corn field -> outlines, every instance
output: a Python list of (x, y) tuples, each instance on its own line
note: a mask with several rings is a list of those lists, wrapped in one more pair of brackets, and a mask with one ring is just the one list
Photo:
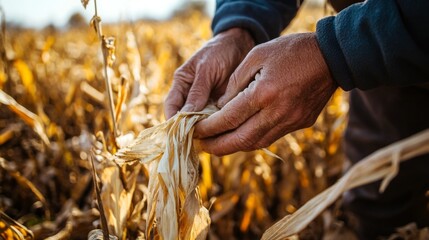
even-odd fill
[[(138, 162), (120, 165), (104, 156), (114, 154), (121, 146), (135, 139), (139, 132), (164, 122), (163, 101), (171, 83), (174, 71), (211, 37), (210, 19), (197, 9), (192, 8), (177, 14), (170, 20), (161, 22), (149, 21), (104, 25), (104, 35), (116, 37), (110, 42), (108, 66), (105, 71), (99, 38), (90, 25), (71, 24), (66, 30), (51, 28), (36, 30), (6, 26), (3, 20), (0, 47), (0, 204), (1, 219), (0, 229), (9, 229), (0, 234), (3, 238), (20, 235), (26, 239), (64, 239), (88, 239), (89, 231), (106, 227), (114, 239), (160, 239), (156, 230), (148, 231), (147, 227), (158, 224), (147, 211), (155, 194), (150, 186), (151, 166)], [(197, 186), (200, 204), (208, 209), (211, 223), (207, 239), (259, 239), (267, 228), (286, 215), (293, 213), (307, 201), (334, 183), (342, 173), (344, 157), (341, 148), (341, 136), (345, 126), (348, 104), (344, 92), (337, 91), (313, 127), (294, 132), (277, 141), (267, 149), (284, 160), (279, 159), (265, 151), (241, 152), (221, 158), (198, 151)], [(314, 31), (316, 21), (325, 14), (325, 9), (306, 6), (285, 32)], [(305, 239), (318, 239), (328, 231), (337, 213), (334, 205), (313, 222), (296, 238)], [(113, 126), (106, 98), (105, 73), (111, 81), (117, 126)], [(120, 141), (115, 140), (114, 128), (120, 134)]]

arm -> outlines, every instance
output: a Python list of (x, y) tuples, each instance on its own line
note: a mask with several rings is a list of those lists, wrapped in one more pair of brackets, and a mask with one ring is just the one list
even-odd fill
[(339, 13), (336, 17), (329, 17), (317, 22), (317, 39), (321, 50), (335, 80), (344, 90), (349, 90), (354, 88), (367, 89), (388, 85), (402, 86), (429, 82), (429, 15), (427, 11), (429, 7), (429, 1), (425, 0), (369, 0), (364, 3), (353, 5)]
[(314, 33), (287, 35), (255, 47), (246, 57), (230, 78), (225, 94), (219, 101), (221, 110), (196, 125), (195, 135), (202, 139), (200, 144), (204, 150), (218, 155), (222, 155), (244, 150), (246, 151), (266, 147), (285, 134), (312, 125), (335, 89), (337, 83), (345, 90), (356, 88), (367, 89), (385, 85), (401, 86), (429, 82), (429, 14), (425, 13), (429, 6), (429, 0), (368, 0), (363, 4), (356, 4), (344, 10), (337, 16), (321, 20), (317, 26), (317, 37)]
[(257, 44), (265, 42), (279, 36), (279, 35), (295, 16), (298, 9), (297, 0), (218, 0), (216, 6), (216, 12), (212, 24), (212, 28), (215, 35), (232, 27), (236, 27), (243, 28), (250, 32)]

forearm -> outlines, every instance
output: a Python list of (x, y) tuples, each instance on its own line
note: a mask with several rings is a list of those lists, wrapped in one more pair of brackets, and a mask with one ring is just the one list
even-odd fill
[(250, 33), (257, 44), (268, 41), (279, 36), (281, 32), (290, 22), (296, 14), (298, 8), (296, 0), (288, 0), (284, 1), (278, 0), (217, 0), (215, 16), (213, 17), (212, 27), (214, 35), (231, 28), (236, 27), (246, 29)]
[(366, 89), (389, 85), (401, 86), (424, 83), (429, 81), (429, 16), (426, 12), (429, 7), (429, 1), (423, 0), (415, 0), (411, 1), (405, 0), (369, 0), (364, 3), (354, 5), (341, 12), (335, 17), (329, 17), (317, 22), (317, 38), (322, 52), (334, 78), (343, 89), (348, 90), (355, 88)]

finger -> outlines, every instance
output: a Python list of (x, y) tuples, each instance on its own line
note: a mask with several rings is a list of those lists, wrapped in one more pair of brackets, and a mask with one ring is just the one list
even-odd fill
[(207, 105), (210, 95), (212, 88), (210, 81), (211, 77), (209, 71), (209, 69), (205, 68), (199, 68), (197, 70), (195, 78), (187, 96), (185, 104), (181, 111), (188, 112), (194, 112), (201, 111)]
[(228, 102), (232, 99), (255, 79), (255, 75), (262, 69), (262, 66), (254, 63), (257, 61), (253, 55), (249, 54), (236, 69), (232, 74), (230, 78), (224, 95), (219, 99), (218, 103), (218, 107), (221, 108)]
[(190, 71), (183, 68), (179, 68), (176, 72), (174, 76), (173, 83), (165, 101), (165, 115), (167, 119), (168, 119), (175, 115), (183, 106), (187, 97), (189, 91), (191, 87), (192, 79), (193, 81), (194, 75)]
[(170, 90), (165, 101), (165, 107), (164, 105), (165, 111), (165, 115), (167, 119), (168, 119), (175, 115), (182, 107), (185, 101), (186, 95), (187, 90), (189, 87), (174, 82), (171, 89)]
[(214, 136), (234, 129), (238, 127), (257, 112), (260, 110), (259, 104), (258, 104), (254, 94), (254, 84), (251, 84), (250, 86), (240, 93), (236, 97), (223, 107), (220, 111), (216, 112), (207, 118), (203, 120), (196, 124), (194, 133), (196, 138), (205, 138)]
[(233, 131), (215, 137), (203, 139), (200, 141), (201, 147), (204, 151), (220, 156), (234, 153), (240, 151), (249, 151), (259, 149), (267, 146), (272, 142), (261, 142), (260, 139), (264, 139), (265, 135), (276, 125), (277, 121), (272, 121), (272, 119), (266, 119), (270, 116), (262, 110), (254, 115), (239, 127)]

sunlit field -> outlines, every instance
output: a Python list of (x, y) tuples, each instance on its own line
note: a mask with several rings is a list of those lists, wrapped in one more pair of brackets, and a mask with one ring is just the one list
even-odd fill
[[(153, 193), (148, 189), (149, 167), (141, 163), (121, 166), (102, 158), (90, 156), (92, 151), (113, 153), (117, 150), (112, 129), (104, 76), (104, 62), (99, 39), (93, 28), (75, 16), (66, 29), (45, 28), (41, 31), (2, 25), (0, 49), (0, 205), (1, 214), (0, 229), (7, 229), (1, 236), (31, 235), (30, 230), (36, 239), (87, 239), (90, 230), (103, 228), (100, 214), (105, 216), (110, 234), (123, 239), (147, 239), (146, 230), (148, 200)], [(198, 185), (202, 203), (209, 211), (211, 222), (208, 239), (259, 239), (267, 228), (286, 215), (295, 212), (300, 206), (335, 182), (342, 173), (344, 159), (341, 147), (341, 139), (346, 120), (348, 106), (346, 94), (338, 90), (324, 110), (313, 127), (292, 133), (280, 139), (267, 149), (284, 159), (282, 161), (263, 151), (243, 152), (219, 158), (200, 151), (199, 180)], [(163, 101), (171, 83), (174, 71), (211, 37), (210, 20), (196, 6), (177, 13), (171, 20), (161, 22), (149, 21), (103, 25), (103, 35), (116, 38), (110, 54), (111, 66), (107, 66), (107, 72), (112, 86), (118, 134), (132, 139), (141, 131), (164, 122)], [(327, 13), (322, 7), (305, 6), (285, 33), (314, 31), (317, 20)], [(300, 239), (318, 239), (327, 233), (336, 216), (337, 210), (335, 204), (300, 234)], [(99, 187), (99, 193), (94, 188), (94, 181)], [(100, 200), (105, 210), (100, 211)], [(91, 171), (94, 163), (95, 173)]]

